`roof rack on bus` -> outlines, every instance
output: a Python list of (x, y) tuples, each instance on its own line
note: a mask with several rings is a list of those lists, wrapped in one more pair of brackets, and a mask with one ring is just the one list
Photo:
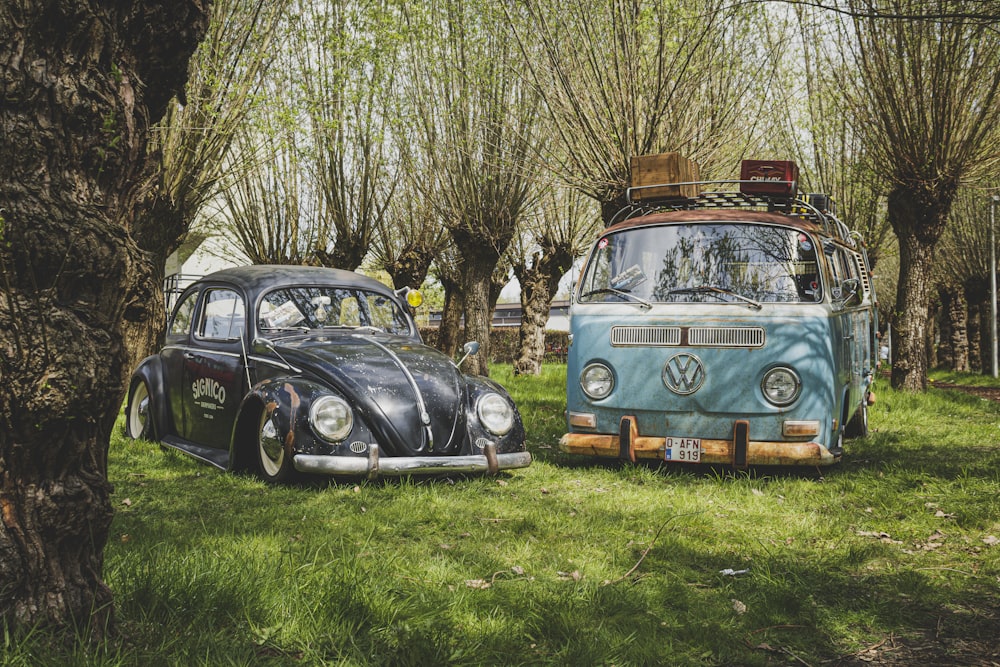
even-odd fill
[[(828, 194), (811, 193), (802, 198), (798, 191), (798, 168), (793, 161), (761, 160), (742, 160), (740, 179), (703, 181), (698, 179), (698, 165), (675, 153), (632, 157), (632, 186), (625, 191), (628, 204), (614, 216), (609, 225), (640, 215), (667, 210), (730, 209), (761, 209), (807, 220), (823, 227), (826, 232), (852, 246), (856, 245), (856, 238), (849, 229), (836, 215), (836, 204)], [(707, 186), (718, 191), (706, 191)]]

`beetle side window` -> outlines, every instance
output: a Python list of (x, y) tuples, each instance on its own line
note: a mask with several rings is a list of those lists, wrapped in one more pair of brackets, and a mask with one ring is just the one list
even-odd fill
[(193, 291), (179, 304), (175, 310), (167, 332), (167, 336), (182, 336), (186, 337), (190, 334), (192, 319), (195, 305), (197, 301), (198, 293)]
[(245, 323), (244, 306), (242, 297), (235, 291), (228, 289), (211, 289), (206, 293), (204, 305), (196, 334), (199, 338), (211, 340), (232, 340), (240, 337), (244, 331)]

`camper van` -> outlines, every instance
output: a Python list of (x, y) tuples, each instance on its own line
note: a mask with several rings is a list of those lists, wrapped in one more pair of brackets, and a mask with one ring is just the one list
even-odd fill
[(862, 240), (837, 217), (834, 202), (826, 195), (799, 193), (797, 165), (788, 161), (743, 161), (739, 180), (715, 182), (697, 181), (697, 166), (674, 153), (633, 159), (633, 187), (628, 190), (629, 203), (594, 242), (572, 296), (567, 382), (567, 433), (560, 439), (560, 449), (569, 454), (630, 460), (645, 459), (692, 464), (827, 466), (841, 460), (845, 438), (866, 436), (875, 368), (877, 319), (870, 267)]

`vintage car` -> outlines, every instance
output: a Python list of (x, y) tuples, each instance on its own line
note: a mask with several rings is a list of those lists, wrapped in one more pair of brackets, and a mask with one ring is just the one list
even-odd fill
[[(866, 436), (876, 360), (877, 311), (865, 245), (836, 217), (832, 200), (824, 195), (798, 196), (798, 168), (789, 161), (745, 161), (739, 181), (657, 180), (636, 186), (629, 192), (631, 202), (595, 241), (573, 296), (567, 378), (567, 432), (560, 441), (561, 450), (571, 454), (688, 463), (728, 464), (740, 469), (752, 465), (829, 465), (841, 460), (845, 437)], [(673, 154), (665, 154), (648, 169), (649, 173), (686, 171)], [(633, 183), (644, 174), (634, 166)]]
[[(506, 390), (487, 378), (464, 375), (455, 361), (423, 343), (403, 296), (418, 297), (417, 292), (395, 292), (379, 282), (356, 273), (316, 267), (248, 266), (217, 271), (194, 283), (180, 295), (168, 321), (164, 348), (143, 360), (131, 377), (125, 410), (126, 436), (154, 440), (223, 469), (255, 471), (268, 482), (285, 482), (307, 474), (366, 478), (441, 473), (490, 473), (529, 466), (531, 460), (520, 415)], [(478, 345), (466, 344), (466, 354), (475, 353)]]

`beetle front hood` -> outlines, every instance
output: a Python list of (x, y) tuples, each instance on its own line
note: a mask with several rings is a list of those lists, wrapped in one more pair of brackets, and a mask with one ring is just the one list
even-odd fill
[(452, 454), (459, 449), (465, 435), (467, 392), (464, 379), (453, 362), (437, 350), (408, 338), (383, 334), (338, 333), (275, 341), (279, 354), (305, 373), (313, 375), (337, 389), (351, 402), (391, 455)]

